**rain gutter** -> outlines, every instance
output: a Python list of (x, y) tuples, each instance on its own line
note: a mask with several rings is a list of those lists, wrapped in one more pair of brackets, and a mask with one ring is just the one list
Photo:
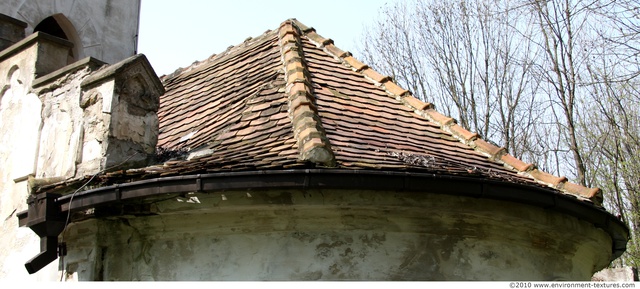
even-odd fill
[(376, 190), (406, 192), (432, 193), (517, 202), (563, 213), (591, 223), (609, 234), (612, 239), (612, 261), (625, 251), (629, 235), (629, 229), (623, 222), (602, 208), (591, 203), (549, 188), (539, 187), (478, 177), (442, 175), (430, 173), (332, 169), (292, 169), (262, 171), (228, 172), (163, 177), (107, 186), (62, 196), (58, 194), (44, 193), (29, 198), (29, 210), (18, 213), (19, 225), (29, 227), (41, 237), (41, 253), (25, 264), (30, 274), (36, 272), (56, 259), (57, 237), (67, 224), (61, 222), (68, 213), (152, 197), (193, 192), (214, 192), (238, 190), (304, 189), (341, 189)]

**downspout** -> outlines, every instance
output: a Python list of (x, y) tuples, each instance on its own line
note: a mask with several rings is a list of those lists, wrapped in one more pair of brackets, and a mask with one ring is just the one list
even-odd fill
[(61, 195), (48, 193), (28, 196), (28, 217), (26, 225), (30, 228), (40, 237), (40, 253), (25, 263), (25, 266), (29, 274), (33, 274), (55, 260), (58, 256), (58, 235), (64, 230), (65, 224), (65, 219), (56, 200)]
[(138, 14), (137, 19), (136, 29), (133, 41), (134, 41), (134, 50), (133, 55), (135, 55), (138, 53), (138, 49), (139, 33), (140, 28), (141, 8), (141, 1), (143, 0), (138, 0), (137, 3), (137, 10)]

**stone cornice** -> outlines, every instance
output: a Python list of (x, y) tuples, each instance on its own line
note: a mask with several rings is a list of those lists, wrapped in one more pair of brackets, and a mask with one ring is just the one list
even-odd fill
[(36, 32), (2, 51), (0, 51), (0, 61), (3, 61), (8, 58), (14, 55), (39, 42), (48, 42), (54, 44), (71, 48), (73, 47), (73, 43), (61, 38), (56, 37), (45, 33), (40, 32)]

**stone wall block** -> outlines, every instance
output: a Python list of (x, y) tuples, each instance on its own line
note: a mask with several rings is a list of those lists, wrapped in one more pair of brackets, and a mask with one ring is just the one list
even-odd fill
[(41, 32), (37, 32), (32, 35), (38, 38), (38, 46), (36, 58), (36, 77), (45, 75), (67, 65), (69, 52), (73, 45), (71, 42)]
[(3, 50), (21, 40), (25, 37), (25, 28), (27, 27), (27, 23), (21, 21), (0, 13), (0, 50)]
[(40, 135), (37, 177), (59, 177), (70, 178), (75, 175), (77, 163), (81, 160), (83, 125), (83, 111), (78, 102), (80, 92), (79, 88), (81, 81), (90, 74), (91, 68), (79, 68), (75, 71), (71, 71), (63, 77), (39, 87), (39, 96), (43, 103), (43, 110), (42, 114), (43, 122)]
[(101, 170), (101, 164), (103, 153), (102, 143), (105, 141), (105, 135), (106, 127), (110, 118), (106, 117), (103, 113), (103, 97), (100, 89), (94, 89), (81, 93), (80, 105), (83, 110), (82, 118), (83, 122), (82, 147), (80, 154), (80, 160), (77, 174), (82, 175), (91, 172), (96, 172)]
[(11, 81), (18, 80), (20, 84), (26, 88), (30, 88), (37, 77), (44, 75), (64, 67), (67, 63), (67, 59), (69, 50), (73, 45), (69, 42), (64, 40), (47, 34), (38, 32), (16, 43), (5, 49), (0, 51), (0, 90), (4, 90), (8, 89)]
[(80, 99), (80, 104), (84, 110), (83, 118), (85, 123), (83, 139), (82, 160), (78, 174), (89, 174), (104, 170), (119, 169), (148, 165), (154, 158), (158, 132), (158, 122), (157, 111), (159, 107), (159, 97), (164, 91), (163, 87), (144, 55), (137, 55), (98, 71), (85, 79), (82, 83), (83, 93)]

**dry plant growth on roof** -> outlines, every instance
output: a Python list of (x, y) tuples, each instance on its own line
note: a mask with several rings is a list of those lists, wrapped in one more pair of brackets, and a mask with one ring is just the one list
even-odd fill
[(480, 133), (482, 137), (505, 147), (511, 155), (536, 164), (545, 171), (558, 175), (566, 175), (577, 184), (602, 188), (605, 195), (605, 206), (620, 216), (632, 230), (632, 238), (626, 253), (618, 262), (633, 266), (640, 266), (640, 247), (636, 237), (640, 231), (640, 91), (640, 60), (640, 14), (638, 1), (577, 1), (569, 0), (537, 1), (533, 0), (505, 1), (494, 0), (474, 1), (418, 0), (399, 2), (385, 6), (377, 20), (364, 35), (362, 46), (365, 61), (378, 70), (391, 76), (402, 86), (409, 89), (420, 99), (434, 104), (439, 111), (456, 118), (461, 127)]

